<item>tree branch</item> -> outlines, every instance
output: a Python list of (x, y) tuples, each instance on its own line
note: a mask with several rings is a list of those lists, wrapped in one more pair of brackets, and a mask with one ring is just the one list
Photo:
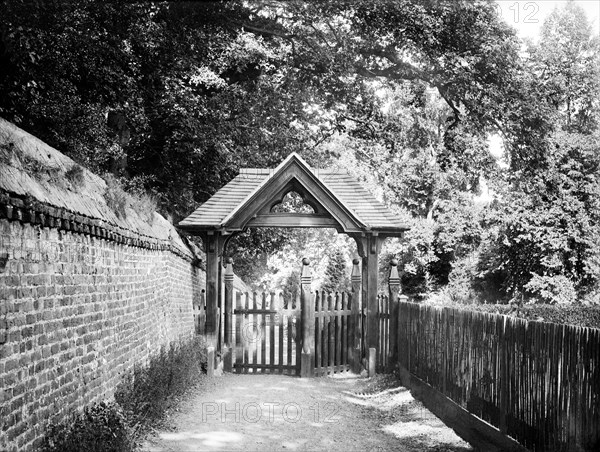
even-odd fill
[(229, 23), (236, 25), (254, 33), (263, 36), (273, 37), (274, 36), (282, 38), (291, 41), (296, 36), (292, 34), (285, 33), (281, 31), (259, 27), (248, 23), (239, 21), (224, 17), (224, 20)]

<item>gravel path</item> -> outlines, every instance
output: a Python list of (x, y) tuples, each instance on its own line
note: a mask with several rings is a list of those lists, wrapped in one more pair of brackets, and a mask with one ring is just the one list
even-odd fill
[(142, 450), (147, 452), (186, 451), (279, 451), (283, 450), (320, 451), (469, 451), (473, 449), (425, 408), (391, 377), (380, 376), (370, 379), (353, 376), (304, 379), (279, 375), (226, 375), (212, 379), (189, 395), (170, 419), (171, 430), (157, 431), (143, 442)]

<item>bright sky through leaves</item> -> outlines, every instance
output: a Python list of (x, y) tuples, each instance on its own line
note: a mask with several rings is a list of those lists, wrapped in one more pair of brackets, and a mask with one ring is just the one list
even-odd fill
[[(537, 0), (533, 1), (525, 0), (518, 1), (512, 0), (496, 0), (498, 11), (504, 20), (516, 28), (519, 36), (523, 39), (525, 38), (538, 39), (540, 28), (544, 21), (555, 8), (562, 9), (569, 2), (562, 0)], [(596, 33), (600, 35), (600, 1), (596, 0), (573, 0), (574, 3), (582, 8)]]

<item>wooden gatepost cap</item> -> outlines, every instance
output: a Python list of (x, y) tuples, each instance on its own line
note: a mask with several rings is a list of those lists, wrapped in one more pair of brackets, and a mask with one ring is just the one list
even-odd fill
[(311, 282), (311, 276), (310, 261), (309, 259), (305, 257), (302, 261), (301, 278), (301, 284), (310, 284)]
[(359, 258), (354, 258), (352, 262), (353, 262), (353, 266), (351, 274), (351, 278), (352, 282), (360, 282), (362, 277), (361, 276), (361, 272), (359, 266), (359, 265), (361, 261)]
[(233, 258), (229, 257), (225, 259), (225, 271), (224, 275), (226, 280), (233, 280), (234, 276), (233, 265)]
[(390, 286), (399, 286), (400, 284), (400, 276), (398, 270), (398, 260), (394, 258), (390, 260), (390, 269), (389, 278), (388, 282)]

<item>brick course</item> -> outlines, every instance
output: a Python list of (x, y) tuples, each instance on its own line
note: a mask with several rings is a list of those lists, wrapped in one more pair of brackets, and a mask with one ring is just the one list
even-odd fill
[(191, 336), (194, 330), (192, 305), (204, 287), (204, 274), (194, 263), (193, 257), (167, 247), (153, 246), (140, 240), (111, 240), (82, 227), (63, 230), (50, 226), (61, 222), (26, 223), (20, 216), (0, 219), (0, 258), (0, 292), (0, 450), (33, 450), (40, 444), (47, 421), (59, 422), (74, 411), (92, 402), (110, 398), (123, 373), (157, 353), (160, 347)]

